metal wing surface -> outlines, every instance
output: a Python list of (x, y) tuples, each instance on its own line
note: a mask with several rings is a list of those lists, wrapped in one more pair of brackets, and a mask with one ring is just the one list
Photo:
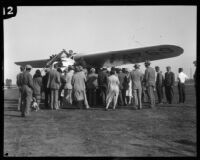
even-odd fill
[(15, 62), (15, 64), (22, 66), (24, 66), (28, 64), (32, 66), (34, 68), (42, 68), (46, 66), (46, 63), (50, 60), (48, 59), (44, 59), (42, 60), (37, 60), (29, 61)]
[(183, 49), (181, 47), (173, 45), (157, 45), (159, 46), (155, 46), (140, 48), (130, 49), (124, 50), (114, 51), (99, 53), (84, 55), (79, 55), (75, 56), (75, 60), (83, 60), (88, 64), (95, 67), (102, 67), (104, 66), (109, 67), (122, 65), (127, 64), (140, 63), (145, 61), (146, 60), (152, 60), (150, 61), (156, 60), (169, 58), (178, 56), (182, 54), (183, 53)]

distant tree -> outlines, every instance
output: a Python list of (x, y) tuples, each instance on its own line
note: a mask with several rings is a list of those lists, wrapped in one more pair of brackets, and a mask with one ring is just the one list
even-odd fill
[(12, 82), (12, 80), (10, 79), (6, 79), (6, 86), (9, 88), (11, 88)]

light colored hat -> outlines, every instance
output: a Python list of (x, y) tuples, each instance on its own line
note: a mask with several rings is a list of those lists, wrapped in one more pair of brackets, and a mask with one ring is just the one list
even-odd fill
[(32, 69), (32, 66), (30, 65), (26, 65), (25, 68), (28, 69)]
[(95, 72), (95, 68), (91, 68), (90, 71), (91, 72)]

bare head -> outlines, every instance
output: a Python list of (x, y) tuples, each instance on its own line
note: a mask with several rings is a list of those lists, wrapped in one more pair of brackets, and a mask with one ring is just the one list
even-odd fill
[(171, 71), (171, 67), (169, 66), (166, 67), (167, 72), (170, 72)]
[(146, 60), (144, 64), (146, 68), (150, 66), (151, 62), (150, 64), (150, 61), (147, 60), (147, 62)]
[(158, 66), (155, 67), (156, 72), (159, 72), (160, 71), (160, 67)]
[(179, 74), (181, 72), (183, 72), (183, 68), (179, 68), (178, 70)]

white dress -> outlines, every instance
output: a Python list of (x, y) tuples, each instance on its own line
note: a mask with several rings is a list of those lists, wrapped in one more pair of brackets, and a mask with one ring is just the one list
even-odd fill
[(133, 97), (132, 92), (132, 81), (130, 80), (129, 85), (129, 87), (126, 91), (126, 96)]

